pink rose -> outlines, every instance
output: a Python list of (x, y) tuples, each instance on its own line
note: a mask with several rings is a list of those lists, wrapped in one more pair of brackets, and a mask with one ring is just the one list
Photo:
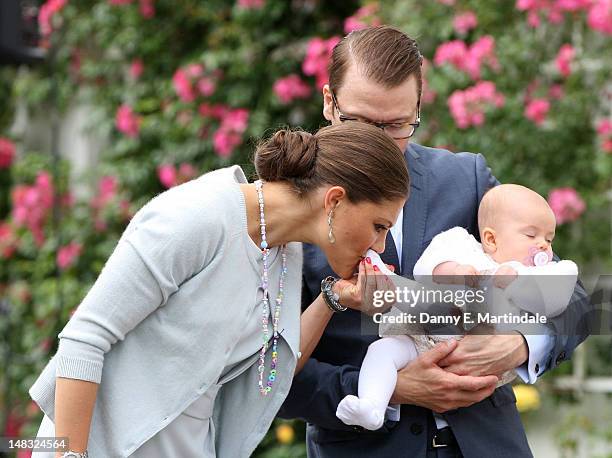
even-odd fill
[(540, 98), (534, 98), (528, 102), (525, 108), (524, 115), (538, 126), (542, 124), (545, 120), (548, 113), (550, 109), (550, 103), (548, 100)]
[(213, 94), (215, 90), (216, 86), (214, 81), (210, 78), (203, 77), (198, 81), (197, 86), (198, 90), (200, 94), (206, 97), (207, 97)]
[(302, 72), (306, 75), (315, 77), (317, 89), (321, 89), (328, 81), (329, 77), (327, 68), (334, 46), (340, 41), (340, 37), (332, 37), (327, 40), (317, 37), (315, 37), (308, 42), (307, 50), (305, 58), (302, 64)]
[(434, 58), (434, 65), (439, 66), (448, 63), (457, 69), (468, 74), (472, 78), (476, 80), (480, 79), (481, 67), (485, 63), (494, 70), (499, 71), (499, 65), (495, 53), (495, 42), (493, 36), (487, 35), (479, 39), (469, 47), (462, 40), (454, 40), (441, 44), (436, 50)]
[(594, 0), (589, 10), (587, 22), (589, 27), (606, 35), (612, 35), (612, 0)]
[(443, 43), (436, 49), (433, 61), (436, 66), (442, 65), (445, 63), (449, 63), (457, 68), (461, 68), (468, 52), (468, 48), (465, 42), (458, 40), (455, 40)]
[(571, 61), (573, 60), (575, 53), (574, 48), (569, 44), (563, 44), (559, 50), (555, 60), (556, 66), (559, 71), (564, 77), (568, 77), (571, 73)]
[(5, 259), (9, 259), (14, 253), (17, 247), (17, 237), (14, 232), (11, 226), (7, 223), (0, 221), (0, 257)]
[(577, 11), (589, 8), (593, 0), (556, 0), (555, 5), (559, 10), (571, 12)]
[(240, 8), (247, 9), (260, 9), (264, 6), (265, 2), (265, 0), (238, 0), (238, 5)]
[(213, 138), (213, 144), (216, 152), (220, 157), (225, 158), (230, 157), (235, 147), (239, 145), (241, 141), (241, 136), (233, 132), (220, 129), (214, 133)]
[(351, 16), (347, 18), (344, 23), (344, 32), (347, 34), (355, 30), (359, 30), (371, 26), (377, 26), (381, 24), (380, 20), (376, 15), (378, 11), (378, 3), (371, 3), (360, 8)]
[(297, 74), (292, 74), (288, 76), (277, 80), (272, 87), (275, 94), (283, 104), (287, 104), (296, 99), (307, 99), (311, 93), (311, 88), (306, 82), (302, 81)]
[(485, 123), (485, 110), (502, 107), (505, 102), (504, 96), (496, 91), (496, 85), (489, 81), (482, 81), (463, 91), (458, 90), (452, 93), (447, 102), (452, 116), (457, 126), (462, 129), (472, 126), (479, 126)]
[(56, 259), (58, 267), (62, 270), (64, 270), (76, 263), (81, 253), (82, 249), (82, 245), (76, 242), (71, 242), (71, 243), (59, 249), (57, 255), (57, 259)]
[(472, 78), (476, 80), (480, 78), (481, 66), (485, 62), (490, 68), (496, 71), (499, 71), (499, 65), (495, 53), (495, 41), (493, 37), (489, 35), (485, 35), (478, 39), (469, 49), (465, 60), (463, 64), (463, 68)]
[(558, 100), (562, 98), (564, 94), (563, 88), (561, 85), (557, 84), (552, 84), (548, 91), (548, 95), (551, 99)]
[(105, 203), (111, 201), (117, 193), (118, 183), (118, 179), (113, 176), (105, 176), (100, 179), (98, 186), (99, 192), (98, 197)]
[(158, 167), (158, 177), (162, 185), (167, 188), (170, 188), (188, 181), (194, 178), (198, 174), (194, 166), (188, 163), (181, 163), (178, 169), (173, 165), (169, 164), (164, 164)]
[(540, 0), (517, 0), (516, 4), (516, 8), (520, 10), (528, 10), (533, 9), (538, 5), (539, 1)]
[(554, 24), (558, 24), (562, 22), (564, 18), (563, 14), (566, 12), (576, 12), (582, 10), (588, 10), (591, 6), (592, 0), (556, 0), (552, 1), (548, 0), (517, 0), (516, 4), (516, 8), (522, 11), (527, 11), (528, 15), (528, 23), (533, 27), (539, 27), (541, 20), (541, 16), (547, 18), (550, 23)]
[(38, 21), (41, 35), (44, 37), (48, 37), (51, 33), (53, 29), (52, 21), (54, 16), (65, 6), (67, 0), (47, 0), (40, 8), (38, 16)]
[(213, 135), (213, 145), (217, 154), (223, 158), (229, 157), (233, 151), (242, 141), (242, 136), (248, 125), (249, 110), (245, 109), (235, 109), (226, 111), (221, 120), (221, 124), (219, 128)]
[(178, 170), (178, 178), (180, 183), (184, 183), (191, 180), (197, 175), (197, 171), (193, 165), (188, 163), (181, 163)]
[(597, 126), (597, 132), (600, 138), (601, 147), (604, 152), (608, 153), (612, 153), (612, 120), (608, 119), (604, 119), (599, 122)]
[(562, 187), (550, 191), (548, 197), (548, 202), (556, 218), (557, 224), (563, 224), (567, 222), (575, 222), (586, 209), (586, 205), (576, 190), (570, 187)]
[(198, 110), (199, 114), (203, 117), (208, 117), (212, 118), (221, 119), (225, 116), (225, 114), (228, 110), (226, 106), (220, 105), (212, 105), (205, 103), (199, 104)]
[(11, 141), (6, 138), (0, 137), (0, 169), (9, 168), (12, 164), (14, 160), (15, 154), (15, 146)]
[(477, 26), (478, 23), (476, 14), (472, 11), (468, 11), (463, 13), (456, 15), (453, 20), (453, 26), (456, 32), (461, 35), (464, 35)]
[(139, 79), (142, 74), (144, 70), (144, 65), (142, 60), (140, 59), (134, 59), (131, 63), (129, 69), (129, 74), (131, 78), (135, 80)]
[(173, 165), (168, 164), (164, 164), (158, 167), (158, 177), (161, 183), (164, 187), (168, 189), (177, 185), (178, 183), (176, 169)]
[(17, 227), (26, 226), (32, 234), (38, 246), (42, 246), (45, 240), (43, 228), (53, 205), (54, 196), (54, 192), (50, 174), (45, 171), (39, 173), (33, 185), (18, 185), (12, 191), (12, 213), (13, 221)]
[(182, 69), (178, 69), (175, 73), (172, 80), (173, 86), (177, 94), (182, 101), (187, 103), (192, 102), (195, 100), (196, 95), (193, 89), (190, 78), (189, 78), (187, 73)]
[(541, 23), (539, 15), (536, 11), (529, 11), (528, 14), (528, 19), (527, 21), (530, 26), (534, 28), (538, 28), (539, 27)]
[(139, 133), (141, 120), (137, 115), (135, 115), (131, 107), (126, 104), (122, 104), (118, 109), (116, 114), (115, 123), (118, 130), (127, 136), (133, 138), (137, 137)]
[(139, 9), (140, 12), (143, 18), (148, 19), (152, 19), (155, 15), (155, 13), (154, 0), (140, 0)]
[(198, 78), (203, 75), (204, 69), (203, 65), (195, 63), (191, 64), (190, 64), (185, 67), (185, 71), (188, 76), (192, 78)]
[(101, 232), (107, 229), (107, 224), (104, 217), (104, 210), (110, 203), (114, 201), (118, 191), (118, 179), (113, 176), (104, 176), (99, 180), (97, 192), (90, 202), (93, 213), (94, 226), (96, 230)]
[(222, 121), (221, 127), (226, 130), (236, 131), (241, 134), (245, 131), (248, 123), (249, 113), (248, 109), (235, 109), (227, 112), (224, 117)]
[(207, 97), (214, 93), (216, 86), (216, 80), (221, 76), (219, 72), (211, 72), (209, 76), (204, 76), (204, 65), (193, 63), (177, 70), (174, 75), (172, 81), (175, 91), (179, 97), (183, 102), (190, 103), (194, 101), (200, 95)]

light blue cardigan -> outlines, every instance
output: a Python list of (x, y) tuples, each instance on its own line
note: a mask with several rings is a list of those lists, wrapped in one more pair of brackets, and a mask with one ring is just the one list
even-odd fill
[[(96, 282), (60, 335), (59, 349), (30, 390), (30, 394), (44, 412), (53, 420), (56, 376), (92, 381), (100, 384), (93, 416), (88, 446), (91, 457), (126, 457), (173, 420), (196, 399), (221, 387), (214, 403), (215, 444), (218, 457), (245, 457), (250, 455), (265, 434), (289, 390), (299, 351), (299, 328), (302, 252), (300, 243), (288, 244), (288, 267), (280, 325), (278, 375), (271, 395), (261, 397), (257, 385), (257, 356), (260, 339), (254, 344), (253, 355), (235, 366), (219, 379), (254, 307), (260, 307), (261, 252), (248, 236), (245, 201), (238, 184), (248, 182), (239, 166), (234, 166), (209, 173), (157, 196), (134, 216)], [(275, 298), (281, 257), (275, 256), (270, 269), (270, 296)]]

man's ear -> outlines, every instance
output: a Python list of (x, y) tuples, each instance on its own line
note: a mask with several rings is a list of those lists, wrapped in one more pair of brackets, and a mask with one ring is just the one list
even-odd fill
[(324, 118), (331, 122), (333, 122), (334, 115), (334, 111), (333, 100), (329, 86), (329, 84), (325, 84), (322, 89), (323, 99), (323, 114)]
[(486, 227), (482, 230), (481, 237), (481, 243), (485, 252), (488, 253), (493, 253), (497, 250), (496, 235), (495, 231), (491, 227)]

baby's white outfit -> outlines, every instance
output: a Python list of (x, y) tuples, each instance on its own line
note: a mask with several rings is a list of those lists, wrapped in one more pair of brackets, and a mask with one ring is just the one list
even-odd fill
[[(503, 265), (509, 265), (517, 271), (518, 276), (505, 290), (490, 288), (491, 297), (487, 302), (491, 304), (503, 304), (503, 312), (521, 314), (525, 311), (550, 317), (556, 316), (564, 311), (571, 299), (578, 272), (577, 265), (572, 261), (564, 260), (539, 266), (529, 266), (513, 261), (500, 265), (484, 252), (481, 244), (463, 228), (456, 227), (439, 234), (435, 237), (415, 265), (413, 274), (416, 281), (427, 286), (437, 286), (432, 282), (433, 268), (444, 262), (452, 261), (473, 266), (480, 273), (492, 275)], [(431, 335), (414, 335), (414, 328), (402, 323), (386, 324), (382, 323), (378, 329), (382, 338), (371, 344), (361, 367), (358, 386), (358, 396), (348, 395), (339, 403), (336, 414), (345, 424), (358, 425), (371, 430), (379, 429), (383, 424), (385, 412), (396, 385), (397, 372), (420, 354), (430, 349), (439, 342), (453, 338), (459, 339), (463, 336)], [(385, 274), (391, 277), (395, 275), (385, 267), (377, 253), (370, 250), (368, 254), (372, 260)], [(510, 382), (516, 375), (513, 370), (502, 375), (498, 386)]]

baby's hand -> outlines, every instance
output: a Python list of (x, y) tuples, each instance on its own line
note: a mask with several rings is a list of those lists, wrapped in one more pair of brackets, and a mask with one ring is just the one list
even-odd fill
[(505, 289), (515, 280), (518, 275), (517, 271), (513, 268), (509, 266), (505, 265), (502, 266), (495, 272), (493, 281), (494, 285), (498, 288)]
[(458, 264), (455, 268), (453, 273), (454, 279), (454, 283), (457, 284), (466, 285), (472, 287), (477, 287), (479, 283), (479, 273), (474, 266), (462, 264)]
[(440, 284), (454, 284), (467, 285), (475, 288), (479, 282), (479, 273), (476, 268), (470, 265), (459, 264), (455, 262), (449, 261), (440, 264), (433, 269), (433, 282)]

